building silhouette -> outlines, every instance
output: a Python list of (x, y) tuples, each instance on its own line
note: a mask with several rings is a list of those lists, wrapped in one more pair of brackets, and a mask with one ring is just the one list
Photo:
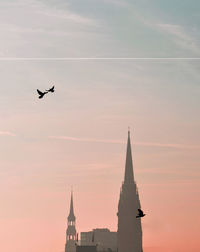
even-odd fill
[(130, 136), (130, 131), (128, 131), (128, 137), (126, 157), (125, 170), (124, 180), (120, 192), (120, 197), (118, 207), (118, 232), (117, 230), (118, 236), (118, 252), (143, 252), (142, 245), (142, 233), (141, 218), (136, 218), (137, 213), (139, 208), (141, 208), (140, 203), (137, 187), (136, 183), (134, 179), (131, 147)]
[(97, 244), (97, 251), (111, 251), (116, 252), (117, 250), (117, 232), (111, 232), (109, 229), (105, 228), (96, 228), (91, 231), (87, 232), (81, 232), (81, 242), (80, 240), (81, 245), (92, 245)]
[(97, 246), (95, 245), (87, 245), (89, 246), (85, 245), (76, 245), (76, 252), (97, 252)]
[(78, 235), (76, 231), (76, 218), (74, 214), (73, 199), (73, 193), (71, 192), (70, 210), (68, 218), (68, 225), (66, 233), (66, 239), (65, 252), (143, 252), (142, 243), (142, 231), (141, 218), (136, 218), (138, 211), (141, 207), (139, 197), (137, 186), (134, 177), (132, 156), (130, 136), (130, 131), (128, 131), (128, 137), (126, 155), (125, 169), (124, 180), (120, 192), (120, 196), (118, 206), (118, 228), (117, 232), (112, 232), (106, 228), (96, 228), (91, 231), (87, 232), (81, 232), (81, 238), (78, 242)]
[(65, 252), (76, 252), (76, 229), (75, 224), (76, 218), (74, 214), (73, 199), (73, 194), (71, 191), (71, 193), (70, 210), (68, 218), (68, 225), (66, 233), (66, 239)]

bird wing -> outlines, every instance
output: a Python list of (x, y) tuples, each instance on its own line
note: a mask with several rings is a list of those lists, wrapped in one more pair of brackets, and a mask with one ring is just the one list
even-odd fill
[(140, 209), (138, 209), (139, 214), (142, 215), (143, 215), (143, 211)]
[(40, 95), (44, 94), (39, 90), (37, 89), (38, 94)]

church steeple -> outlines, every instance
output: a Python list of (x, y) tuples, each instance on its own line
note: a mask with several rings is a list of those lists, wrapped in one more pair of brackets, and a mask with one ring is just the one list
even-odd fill
[(142, 232), (141, 219), (136, 218), (137, 213), (139, 208), (141, 208), (137, 186), (134, 180), (133, 167), (130, 136), (130, 131), (128, 131), (128, 137), (126, 155), (125, 173), (124, 178), (120, 192), (120, 195), (118, 207), (118, 252), (143, 252), (142, 245)]
[(130, 134), (130, 130), (128, 130), (128, 137), (127, 146), (126, 157), (125, 172), (124, 181), (125, 185), (127, 183), (132, 183), (134, 181), (133, 170), (132, 154), (131, 149)]
[(75, 252), (76, 250), (76, 245), (75, 247), (76, 239), (76, 230), (75, 223), (76, 219), (74, 214), (73, 199), (73, 192), (71, 192), (70, 209), (68, 217), (68, 225), (66, 233), (66, 239), (65, 252)]
[(75, 221), (74, 209), (73, 204), (73, 192), (72, 190), (71, 195), (70, 210), (69, 216), (68, 217), (68, 221)]

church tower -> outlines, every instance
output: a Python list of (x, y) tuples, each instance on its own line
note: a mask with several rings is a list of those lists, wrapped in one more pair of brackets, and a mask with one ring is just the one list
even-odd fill
[(76, 250), (76, 245), (75, 247), (76, 239), (76, 232), (75, 223), (76, 219), (74, 214), (73, 201), (73, 194), (71, 191), (71, 197), (70, 208), (70, 212), (68, 218), (68, 225), (66, 233), (66, 239), (65, 252), (75, 252)]
[(120, 193), (120, 197), (118, 207), (118, 233), (117, 231), (118, 239), (118, 252), (143, 252), (142, 245), (142, 233), (141, 218), (136, 218), (136, 216), (140, 207), (140, 202), (136, 183), (135, 183), (133, 170), (132, 157), (130, 137), (130, 131), (128, 131), (128, 137), (126, 157), (125, 170), (124, 181)]

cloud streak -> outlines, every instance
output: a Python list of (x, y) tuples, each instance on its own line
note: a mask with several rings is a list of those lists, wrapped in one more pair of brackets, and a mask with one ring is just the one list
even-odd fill
[[(101, 143), (112, 144), (124, 144), (127, 142), (120, 140), (104, 139), (86, 138), (82, 138), (67, 136), (50, 136), (47, 138), (51, 139), (64, 140), (68, 141), (85, 142)], [(200, 149), (200, 146), (196, 145), (191, 145), (177, 144), (165, 143), (147, 142), (134, 142), (134, 145), (138, 146), (151, 147), (160, 147), (164, 148), (183, 149)]]
[[(198, 34), (198, 26), (195, 30), (195, 26), (192, 27), (188, 25), (184, 25), (177, 21), (175, 22), (177, 23), (170, 23), (170, 18), (166, 23), (166, 20), (157, 17), (161, 16), (159, 15), (155, 15), (156, 12), (154, 13), (149, 12), (147, 15), (144, 15), (144, 10), (140, 8), (137, 7), (137, 5), (132, 5), (132, 9), (134, 7), (133, 13), (136, 18), (137, 16), (137, 20), (147, 28), (151, 29), (152, 31), (156, 31), (159, 35), (164, 35), (167, 40), (166, 39), (166, 43), (168, 39), (176, 45), (183, 53), (187, 52), (187, 51), (191, 53), (198, 54), (196, 57), (200, 54), (200, 50)], [(131, 7), (128, 8), (131, 9)], [(176, 48), (175, 46), (174, 49)]]
[[(50, 56), (54, 57), (66, 55), (74, 56), (82, 54), (83, 55), (91, 50), (91, 47), (95, 49), (97, 44), (92, 39), (101, 36), (96, 31), (99, 26), (98, 20), (89, 17), (83, 13), (78, 13), (72, 10), (69, 4), (62, 1), (58, 3), (54, 4), (45, 1), (31, 0), (13, 1), (12, 3), (8, 3), (4, 0), (0, 5), (0, 13), (1, 19), (0, 30), (2, 34), (2, 38), (0, 42), (0, 56), (5, 57), (31, 57), (35, 56), (44, 57)], [(21, 17), (23, 17), (26, 21), (25, 23)], [(92, 44), (92, 46), (87, 45)]]
[(90, 142), (103, 143), (118, 144), (122, 144), (126, 143), (124, 141), (116, 140), (110, 140), (102, 139), (86, 138), (81, 138), (66, 136), (49, 136), (50, 139), (66, 140), (72, 141), (83, 142)]
[(191, 50), (195, 53), (196, 53), (200, 54), (200, 49), (198, 44), (194, 37), (188, 33), (184, 27), (180, 25), (174, 24), (168, 24), (164, 23), (166, 24), (159, 24), (157, 25), (161, 30), (162, 31), (167, 33), (172, 36), (173, 36), (174, 40), (175, 43), (184, 48)]
[(16, 136), (16, 134), (12, 132), (8, 131), (0, 131), (0, 136)]

